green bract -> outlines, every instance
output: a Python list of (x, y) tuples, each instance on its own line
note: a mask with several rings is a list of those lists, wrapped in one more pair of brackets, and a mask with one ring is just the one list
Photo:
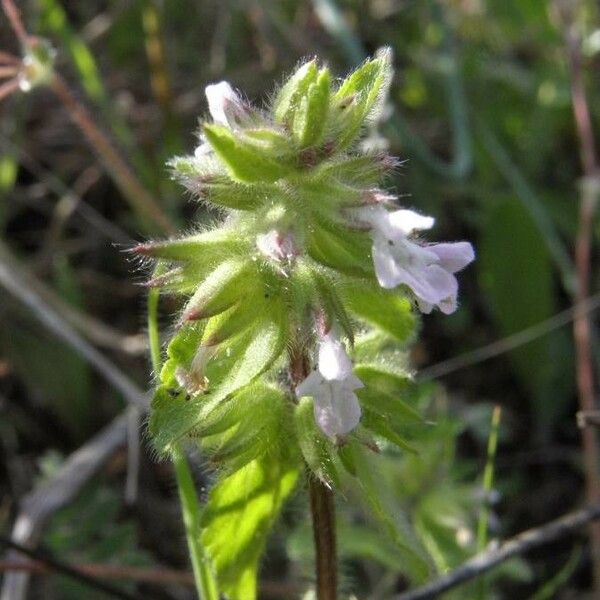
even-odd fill
[[(158, 452), (168, 453), (184, 440), (197, 444), (215, 470), (216, 480), (203, 515), (203, 540), (223, 592), (234, 600), (250, 600), (255, 597), (257, 565), (267, 532), (303, 471), (335, 487), (346, 477), (360, 478), (367, 462), (376, 461), (377, 440), (414, 452), (406, 437), (422, 422), (409, 400), (410, 380), (402, 368), (398, 345), (410, 340), (416, 324), (411, 301), (401, 291), (380, 289), (373, 266), (371, 235), (349, 212), (381, 201), (387, 197), (377, 189), (378, 181), (397, 163), (391, 158), (362, 152), (357, 142), (364, 124), (377, 119), (391, 78), (391, 54), (385, 49), (340, 82), (332, 81), (329, 70), (313, 60), (301, 66), (274, 96), (273, 104), (263, 112), (248, 105), (224, 82), (206, 90), (213, 120), (201, 125), (201, 143), (194, 156), (175, 158), (170, 164), (174, 174), (198, 199), (223, 211), (221, 224), (186, 237), (140, 245), (135, 251), (156, 260), (157, 270), (148, 284), (183, 296), (182, 309), (168, 346), (148, 425)], [(317, 335), (336, 330), (352, 347), (357, 336), (353, 386), (362, 407), (361, 425), (344, 435), (325, 434), (315, 420), (316, 398), (296, 398), (295, 389), (314, 364)], [(367, 500), (405, 555), (413, 548), (391, 517), (385, 517), (372, 480), (360, 482)], [(330, 338), (331, 348), (345, 352), (337, 338)], [(418, 550), (410, 560), (425, 569)]]

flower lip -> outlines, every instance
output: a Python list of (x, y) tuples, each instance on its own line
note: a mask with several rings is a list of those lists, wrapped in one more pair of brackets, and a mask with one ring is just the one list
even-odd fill
[(312, 371), (296, 389), (297, 397), (311, 396), (314, 400), (314, 413), (316, 422), (319, 427), (327, 436), (334, 438), (348, 434), (359, 424), (361, 416), (361, 410), (355, 390), (364, 387), (361, 381), (354, 374), (344, 380), (326, 380), (319, 371)]

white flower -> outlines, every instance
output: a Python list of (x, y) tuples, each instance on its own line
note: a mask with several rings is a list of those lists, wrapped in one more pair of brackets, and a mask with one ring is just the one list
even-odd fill
[(277, 262), (290, 261), (298, 255), (298, 250), (294, 235), (290, 232), (282, 233), (274, 228), (265, 234), (258, 235), (256, 239), (256, 244), (260, 252), (267, 257)]
[(408, 237), (416, 231), (431, 228), (435, 222), (433, 218), (421, 215), (409, 210), (400, 210), (389, 212), (383, 207), (372, 207), (358, 210), (359, 219), (370, 223), (373, 242), (372, 251), (376, 275), (379, 283), (383, 288), (393, 288), (402, 284), (408, 286), (412, 291), (422, 312), (428, 313), (436, 306), (447, 315), (454, 312), (457, 306), (458, 283), (454, 274), (465, 267), (475, 259), (474, 251), (470, 243), (466, 242), (432, 244), (424, 245)]
[(346, 351), (343, 343), (331, 333), (324, 336), (319, 345), (318, 362), (318, 369), (321, 375), (328, 381), (334, 380), (341, 381), (352, 376), (352, 365), (351, 360)]
[(222, 81), (218, 83), (206, 86), (205, 93), (208, 101), (209, 111), (215, 123), (230, 127), (234, 126), (239, 119), (247, 115), (247, 111), (241, 99), (228, 82)]
[(363, 383), (353, 374), (351, 361), (343, 345), (331, 332), (323, 338), (319, 347), (318, 369), (313, 371), (300, 384), (296, 389), (297, 397), (310, 396), (314, 398), (314, 413), (317, 424), (326, 435), (332, 438), (346, 434), (353, 430), (359, 423), (361, 415), (361, 410), (355, 390), (364, 387)]
[[(235, 127), (238, 122), (248, 115), (248, 111), (239, 95), (233, 89), (229, 83), (225, 81), (206, 86), (205, 93), (208, 103), (209, 111), (212, 118), (215, 123), (229, 127)], [(212, 151), (211, 146), (201, 136), (201, 142), (196, 148), (194, 153), (197, 158), (201, 158)]]

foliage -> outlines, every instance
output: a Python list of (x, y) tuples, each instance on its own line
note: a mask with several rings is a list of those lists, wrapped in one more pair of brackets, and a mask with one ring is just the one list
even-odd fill
[[(263, 198), (277, 192), (277, 181), (245, 182), (256, 175), (248, 161), (233, 173), (224, 160), (221, 172), (190, 191), (203, 199), (190, 210), (177, 188), (165, 185), (164, 155), (187, 153), (192, 141), (177, 130), (172, 144), (173, 114), (189, 132), (205, 107), (199, 88), (210, 81), (228, 77), (255, 99), (303, 56), (322, 56), (328, 67), (308, 60), (290, 88), (267, 100), (267, 111), (278, 101), (275, 123), (294, 132), (284, 139), (262, 133), (232, 147), (251, 161), (257, 148), (288, 178), (297, 169), (286, 148), (323, 144), (327, 134), (320, 118), (342, 84), (334, 75), (364, 59), (366, 49), (391, 46), (396, 74), (379, 124), (370, 119), (344, 160), (321, 161), (322, 173), (362, 189), (377, 186), (383, 175), (386, 188), (397, 190), (404, 204), (437, 215), (440, 237), (474, 239), (480, 260), (467, 274), (459, 312), (449, 318), (430, 317), (417, 341), (418, 322), (408, 298), (376, 291), (371, 263), (363, 258), (371, 250), (361, 234), (340, 236), (338, 223), (319, 218), (306, 241), (315, 270), (307, 269), (287, 300), (298, 315), (308, 299), (323, 305), (351, 350), (357, 376), (370, 384), (357, 392), (363, 412), (362, 428), (350, 436), (361, 446), (376, 441), (383, 453), (367, 456), (392, 480), (391, 499), (402, 506), (436, 574), (471, 555), (473, 547), (456, 548), (456, 533), (477, 516), (476, 470), (483, 462), (486, 428), (446, 426), (446, 409), (424, 407), (410, 379), (411, 369), (455, 357), (542, 321), (570, 305), (574, 279), (572, 260), (579, 170), (563, 44), (563, 27), (553, 3), (424, 2), (409, 6), (366, 0), (242, 4), (141, 2), (125, 5), (40, 0), (20, 6), (30, 31), (49, 37), (58, 52), (55, 68), (73, 85), (131, 162), (144, 183), (161, 194), (160, 201), (189, 232), (188, 237), (151, 246), (155, 257), (174, 268), (154, 284), (165, 284), (163, 313), (182, 315), (176, 295), (192, 298), (198, 283), (220, 267), (224, 255), (246, 261), (256, 248), (231, 235), (214, 238), (209, 228), (226, 213), (267, 211)], [(146, 358), (129, 350), (139, 327), (142, 289), (120, 250), (140, 235), (139, 217), (97, 165), (82, 136), (67, 124), (65, 110), (41, 87), (34, 94), (4, 99), (0, 128), (0, 225), (4, 237), (38, 277), (56, 290), (84, 320), (80, 329), (139, 382), (146, 382)], [(217, 483), (265, 456), (265, 448), (252, 444), (248, 457), (234, 441), (238, 430), (244, 445), (257, 437), (257, 423), (243, 419), (242, 400), (271, 428), (280, 418), (316, 474), (344, 490), (338, 501), (341, 550), (357, 579), (368, 571), (372, 594), (380, 571), (371, 571), (373, 560), (392, 571), (390, 589), (396, 589), (403, 568), (393, 538), (383, 537), (359, 508), (361, 490), (348, 492), (356, 466), (345, 446), (335, 446), (315, 424), (311, 398), (301, 399), (293, 415), (267, 411), (261, 399), (290, 395), (284, 372), (291, 330), (258, 320), (267, 310), (262, 289), (283, 293), (262, 267), (232, 276), (231, 292), (242, 291), (251, 312), (232, 305), (217, 316), (164, 329), (172, 338), (156, 399), (152, 427), (162, 450), (183, 439), (199, 445)], [(503, 537), (553, 516), (579, 501), (580, 475), (574, 419), (573, 348), (565, 328), (481, 363), (483, 354), (447, 377), (450, 411), (464, 423), (475, 423), (485, 400), (504, 404), (506, 427), (499, 452), (498, 485), (503, 493), (493, 537)], [(1, 449), (0, 504), (11, 508), (31, 485), (32, 461), (48, 447), (69, 451), (121, 408), (120, 398), (75, 354), (45, 334), (3, 290), (0, 371)], [(215, 333), (224, 352), (210, 359), (213, 381), (244, 366), (233, 393), (225, 387), (207, 398), (186, 397), (174, 373), (179, 364), (188, 369), (194, 357), (174, 340), (196, 336), (195, 347)], [(561, 544), (556, 553), (530, 558), (537, 584), (513, 586), (519, 596), (565, 584), (577, 596), (588, 583), (585, 559), (556, 576), (570, 555)], [(578, 3), (575, 32), (582, 37), (583, 67), (592, 70), (598, 57), (597, 8), (587, 1)], [(242, 347), (258, 331), (266, 331), (275, 357), (252, 363)], [(150, 468), (149, 498), (173, 489), (162, 464)], [(198, 175), (196, 159), (185, 156), (172, 162), (172, 172), (185, 183)], [(152, 41), (142, 26), (142, 13), (149, 4), (158, 7), (158, 37)], [(205, 287), (197, 299), (220, 311), (231, 299)], [(382, 149), (409, 161), (391, 169), (372, 160)], [(597, 86), (592, 77), (586, 80), (594, 124), (598, 118)], [(284, 536), (293, 510), (305, 510), (294, 494), (283, 512)], [(99, 343), (93, 325), (100, 323), (121, 335)], [(166, 105), (154, 91), (156, 74), (166, 87)], [(214, 133), (228, 157), (227, 133), (215, 126)], [(503, 577), (492, 589), (502, 595), (514, 592)], [(332, 202), (351, 195), (335, 186), (327, 191)], [(326, 188), (306, 188), (306, 197), (320, 198)], [(7, 39), (2, 48), (18, 54), (18, 46)], [(451, 476), (440, 466), (448, 460), (455, 466)], [(459, 588), (458, 597), (470, 597), (471, 590)], [(95, 512), (99, 531), (106, 518)]]
[[(120, 499), (115, 491), (106, 486), (105, 482), (97, 482), (86, 488), (80, 497), (73, 504), (54, 515), (51, 525), (44, 538), (45, 543), (53, 554), (64, 557), (74, 564), (106, 564), (118, 567), (150, 567), (153, 563), (151, 556), (137, 544), (136, 524), (130, 519), (123, 519), (120, 514), (121, 508)], [(92, 591), (89, 587), (65, 577), (52, 577), (51, 586), (55, 595), (68, 600), (84, 597), (92, 599), (105, 600), (106, 593)], [(41, 467), (45, 478), (51, 477), (62, 461), (57, 455), (47, 455), (43, 458)], [(130, 582), (120, 586), (125, 590), (133, 590), (134, 584)]]

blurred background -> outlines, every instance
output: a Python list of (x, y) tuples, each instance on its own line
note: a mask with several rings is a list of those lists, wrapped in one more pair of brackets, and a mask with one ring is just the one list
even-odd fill
[[(406, 514), (418, 540), (431, 557), (433, 578), (493, 543), (579, 507), (585, 499), (580, 433), (575, 418), (578, 406), (571, 306), (577, 301), (575, 256), (582, 179), (581, 140), (573, 116), (571, 93), (579, 81), (587, 94), (593, 126), (599, 117), (600, 18), (596, 2), (517, 0), (312, 0), (99, 1), (31, 0), (18, 3), (27, 32), (51, 40), (60, 79), (25, 93), (12, 85), (11, 59), (0, 54), (0, 326), (0, 532), (5, 539), (20, 522), (21, 541), (48, 549), (60, 562), (88, 566), (93, 577), (149, 599), (193, 598), (171, 466), (156, 460), (143, 433), (137, 438), (134, 429), (144, 416), (126, 408), (150, 387), (143, 280), (148, 273), (125, 251), (137, 242), (192, 228), (193, 223), (212, 218), (171, 181), (165, 163), (171, 156), (193, 152), (199, 116), (207, 114), (204, 85), (224, 78), (259, 105), (303, 57), (319, 56), (340, 76), (384, 45), (393, 48), (396, 72), (386, 113), (367, 138), (368, 145), (386, 148), (405, 163), (386, 185), (401, 197), (403, 205), (437, 217), (432, 240), (472, 240), (479, 257), (461, 276), (460, 310), (448, 317), (438, 313), (422, 319), (420, 337), (410, 349), (417, 379), (414, 397), (433, 422), (414, 442), (420, 454), (387, 454), (385, 479), (393, 504)], [(590, 549), (583, 533), (506, 563), (481, 582), (458, 588), (448, 598), (592, 598)], [(359, 598), (388, 599), (414, 579), (409, 567), (349, 498), (340, 499), (340, 549), (345, 588)], [(263, 569), (262, 598), (297, 598), (309, 582), (312, 547), (300, 497), (287, 510), (269, 546)], [(115, 598), (114, 594), (30, 565), (15, 578), (8, 556), (0, 565), (4, 599)], [(20, 56), (19, 42), (5, 15), (0, 15), (0, 51)], [(178, 304), (169, 299), (160, 305), (165, 332)], [(592, 259), (590, 290), (595, 291), (598, 274)], [(593, 245), (600, 233), (589, 217)], [(199, 486), (206, 475), (197, 467)]]

